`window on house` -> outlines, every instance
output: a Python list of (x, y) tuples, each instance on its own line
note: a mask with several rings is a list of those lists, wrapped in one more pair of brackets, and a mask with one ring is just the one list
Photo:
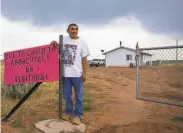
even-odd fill
[(126, 60), (132, 60), (132, 55), (126, 55)]

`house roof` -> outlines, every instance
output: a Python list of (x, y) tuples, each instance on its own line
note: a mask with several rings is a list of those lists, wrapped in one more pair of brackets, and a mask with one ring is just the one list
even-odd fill
[[(122, 46), (121, 46), (116, 48), (103, 53), (103, 55), (105, 55), (112, 52), (117, 50), (120, 49), (125, 49), (135, 52), (137, 51), (134, 49)], [(142, 54), (152, 56), (151, 54), (143, 52), (139, 52)]]

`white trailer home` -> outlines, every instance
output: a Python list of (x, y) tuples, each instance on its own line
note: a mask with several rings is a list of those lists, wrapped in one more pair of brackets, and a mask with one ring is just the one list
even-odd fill
[[(106, 60), (105, 65), (107, 67), (129, 67), (131, 65), (135, 66), (136, 65), (136, 61), (135, 59), (136, 55), (136, 51), (137, 50), (133, 49), (127, 47), (121, 46), (120, 47), (113, 49), (109, 51), (103, 53), (104, 56), (105, 54), (105, 62)], [(148, 53), (141, 52), (140, 55), (139, 64), (140, 66), (145, 65), (146, 65), (148, 61), (149, 62), (151, 63), (152, 59), (152, 55)]]

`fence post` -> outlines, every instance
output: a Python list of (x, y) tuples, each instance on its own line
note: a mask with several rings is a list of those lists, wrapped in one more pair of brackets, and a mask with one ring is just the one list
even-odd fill
[(63, 90), (63, 35), (60, 35), (59, 38), (59, 119), (62, 119), (62, 96), (63, 92), (62, 94)]
[(136, 48), (136, 99), (139, 99), (139, 57), (140, 53), (138, 43), (137, 41)]

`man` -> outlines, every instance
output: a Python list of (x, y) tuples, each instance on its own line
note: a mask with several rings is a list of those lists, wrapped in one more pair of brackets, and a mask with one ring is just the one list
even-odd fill
[[(80, 119), (83, 114), (83, 105), (82, 101), (83, 87), (83, 81), (84, 83), (86, 79), (86, 75), (87, 61), (87, 57), (89, 54), (89, 52), (87, 44), (83, 39), (78, 36), (78, 25), (74, 24), (70, 24), (68, 27), (67, 31), (69, 35), (69, 37), (64, 37), (63, 40), (63, 64), (64, 68), (63, 77), (63, 95), (66, 105), (63, 117), (64, 120), (70, 120), (74, 124), (81, 124), (81, 120)], [(72, 85), (75, 91), (76, 102), (75, 106), (75, 110), (73, 112), (72, 92)], [(58, 44), (55, 40), (50, 44), (54, 46)]]

